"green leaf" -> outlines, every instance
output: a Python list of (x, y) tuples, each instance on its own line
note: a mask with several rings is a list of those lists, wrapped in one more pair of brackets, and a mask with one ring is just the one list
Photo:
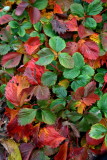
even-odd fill
[(76, 112), (72, 112), (69, 114), (67, 114), (67, 118), (73, 122), (75, 122), (81, 119), (82, 118), (82, 114), (80, 114)]
[(26, 33), (24, 28), (22, 27), (24, 26), (21, 26), (18, 31), (19, 32), (17, 32), (20, 37), (23, 37)]
[(94, 75), (94, 69), (88, 65), (86, 65), (82, 67), (81, 75), (82, 73), (82, 75), (86, 75), (90, 76), (90, 77)]
[(95, 20), (94, 19), (89, 17), (88, 19), (87, 17), (84, 23), (84, 26), (90, 29), (96, 29), (97, 24)]
[(77, 88), (84, 86), (88, 83), (89, 83), (90, 79), (91, 78), (87, 75), (82, 75), (78, 76), (76, 80), (71, 83), (71, 87), (75, 92)]
[(85, 132), (89, 130), (91, 126), (92, 125), (88, 124), (88, 122), (83, 116), (82, 120), (81, 120), (77, 123), (77, 127), (80, 132)]
[(36, 115), (37, 110), (34, 109), (24, 108), (20, 110), (18, 116), (18, 121), (20, 125), (26, 125), (32, 122), (34, 119)]
[(80, 16), (78, 17), (83, 17), (84, 15), (84, 9), (82, 5), (78, 3), (73, 3), (72, 5), (71, 3), (70, 9), (72, 14), (75, 15)]
[(79, 68), (75, 67), (72, 69), (64, 69), (63, 76), (68, 79), (73, 79), (77, 77), (80, 73), (80, 72)]
[(38, 36), (39, 38), (40, 34), (36, 31), (34, 31), (30, 33), (30, 37), (34, 37)]
[(63, 50), (66, 46), (65, 41), (61, 38), (58, 36), (53, 36), (55, 37), (51, 37), (49, 41), (49, 44), (51, 48), (57, 52), (59, 52)]
[(60, 55), (58, 56), (60, 64), (66, 68), (73, 68), (74, 66), (74, 61), (72, 57), (67, 53), (60, 53), (62, 54), (58, 54)]
[(33, 25), (34, 29), (39, 32), (42, 30), (42, 23), (41, 22), (37, 22), (37, 23)]
[(39, 9), (40, 10), (42, 10), (46, 8), (48, 4), (48, 0), (36, 0), (36, 2), (32, 5), (35, 7)]
[(50, 86), (55, 85), (55, 84), (57, 80), (57, 75), (53, 72), (48, 71), (46, 72), (42, 75), (41, 81), (42, 80), (43, 85)]
[(105, 114), (105, 115), (107, 119), (107, 93), (103, 94), (103, 95), (100, 99), (97, 104), (99, 109)]
[(54, 86), (52, 89), (53, 93), (55, 93), (56, 94), (58, 98), (65, 98), (67, 95), (67, 89), (66, 91), (65, 87), (61, 86)]
[(97, 82), (102, 83), (104, 82), (104, 75), (106, 74), (102, 73), (97, 73), (94, 77), (94, 78)]
[(14, 107), (14, 106), (11, 102), (7, 100), (8, 101), (6, 101), (8, 108), (13, 109)]
[(32, 26), (33, 25), (29, 22), (24, 22), (23, 24), (22, 22), (22, 27), (25, 29), (30, 29)]
[(51, 111), (47, 110), (42, 110), (42, 118), (43, 122), (47, 123), (45, 124), (50, 124), (50, 125), (55, 123), (56, 117), (55, 116)]
[(35, 63), (42, 66), (50, 64), (54, 59), (54, 53), (48, 48), (44, 48), (42, 49), (37, 53), (40, 57), (38, 61)]
[(41, 122), (42, 122), (42, 111), (41, 110), (37, 110), (36, 117), (37, 120)]
[(89, 111), (90, 113), (94, 113), (99, 119), (100, 121), (102, 118), (102, 114), (100, 110), (99, 111), (98, 107), (92, 107)]
[(6, 84), (2, 84), (0, 87), (0, 93), (4, 94), (5, 92), (5, 90)]
[(11, 28), (16, 28), (20, 27), (18, 22), (16, 21), (11, 21), (10, 20), (9, 25)]
[(56, 36), (56, 33), (53, 31), (51, 23), (47, 23), (49, 24), (45, 24), (43, 27), (44, 32), (47, 36), (51, 37)]
[(55, 112), (59, 112), (61, 110), (65, 108), (66, 103), (67, 102), (63, 99), (58, 98), (58, 99), (53, 100), (51, 104), (50, 105), (50, 109)]
[(81, 68), (83, 67), (85, 63), (84, 60), (83, 56), (78, 52), (77, 52), (75, 53), (74, 53), (72, 57), (73, 57), (74, 61), (74, 66), (80, 69)]
[(95, 15), (99, 14), (102, 10), (103, 9), (101, 0), (94, 0), (93, 2), (88, 5), (87, 11), (87, 15)]
[(106, 133), (104, 140), (104, 142), (107, 148), (107, 135)]
[(95, 124), (91, 127), (91, 129), (89, 133), (90, 137), (94, 138), (95, 139), (99, 139), (103, 137), (105, 136), (103, 135), (107, 132), (107, 128), (103, 125), (99, 123)]
[(1, 44), (0, 47), (0, 55), (4, 55), (8, 53), (10, 50), (11, 49), (9, 44)]
[(95, 115), (97, 114), (91, 113), (87, 113), (89, 114), (84, 114), (84, 118), (88, 121), (89, 125), (90, 123), (91, 125), (99, 122), (99, 118)]

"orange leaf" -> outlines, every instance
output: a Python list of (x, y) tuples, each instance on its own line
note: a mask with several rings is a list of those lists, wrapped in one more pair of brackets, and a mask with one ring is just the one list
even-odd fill
[(63, 14), (63, 12), (60, 6), (61, 5), (55, 4), (54, 7), (54, 15), (56, 13)]
[(77, 21), (75, 17), (70, 20), (65, 22), (66, 26), (68, 31), (77, 31), (78, 29)]
[(98, 95), (93, 93), (89, 94), (88, 96), (83, 98), (83, 102), (88, 106), (92, 105), (94, 103), (98, 100), (100, 99)]
[(24, 102), (28, 95), (27, 92), (24, 92), (23, 96), (22, 94), (21, 94), (23, 90), (29, 88), (30, 85), (27, 79), (28, 78), (24, 76), (20, 76), (16, 75), (17, 76), (12, 77), (12, 79), (7, 83), (6, 90), (5, 94), (7, 99), (13, 104), (17, 106), (19, 106), (23, 105)]
[(26, 51), (28, 55), (30, 55), (34, 54), (34, 51), (35, 53), (41, 44), (39, 38), (40, 37), (31, 37), (25, 42), (24, 46)]
[(60, 146), (59, 151), (55, 157), (54, 156), (54, 160), (60, 160), (58, 159), (62, 160), (66, 160), (67, 159), (67, 155), (68, 145), (68, 141), (65, 142), (65, 143)]
[(55, 148), (59, 146), (61, 142), (65, 140), (65, 137), (61, 136), (55, 129), (53, 126), (47, 126), (49, 127), (45, 127), (40, 130), (39, 135), (39, 143), (38, 147), (40, 147), (40, 148), (46, 145), (51, 146), (53, 148)]

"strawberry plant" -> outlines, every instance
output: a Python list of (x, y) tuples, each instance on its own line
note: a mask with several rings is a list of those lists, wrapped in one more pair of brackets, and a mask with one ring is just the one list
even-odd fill
[(107, 0), (17, 0), (3, 0), (0, 5), (0, 69), (1, 83), (0, 90), (0, 126), (1, 130), (0, 135), (0, 155), (3, 159), (16, 160), (60, 160), (91, 160), (95, 156), (102, 153), (107, 150)]

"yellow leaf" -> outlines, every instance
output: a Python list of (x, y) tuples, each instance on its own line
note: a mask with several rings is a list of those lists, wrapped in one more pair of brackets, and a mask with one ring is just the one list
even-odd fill
[(81, 101), (77, 101), (79, 102), (76, 102), (75, 107), (78, 107), (77, 110), (78, 113), (83, 114), (84, 109), (85, 111), (86, 104)]
[(69, 81), (66, 79), (62, 80), (57, 84), (61, 86), (62, 86), (66, 88), (69, 86)]
[(22, 160), (21, 154), (17, 143), (13, 140), (11, 139), (5, 139), (7, 140), (4, 139), (0, 141), (2, 142), (1, 143), (7, 151), (9, 153), (8, 160)]

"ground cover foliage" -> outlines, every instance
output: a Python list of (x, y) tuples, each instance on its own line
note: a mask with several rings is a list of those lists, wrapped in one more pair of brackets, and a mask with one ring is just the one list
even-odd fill
[(4, 160), (82, 160), (93, 159), (93, 157), (107, 150), (107, 0), (24, 0), (3, 0), (0, 4), (0, 49), (1, 67), (0, 74), (1, 78), (0, 95), (0, 150), (0, 159)]

